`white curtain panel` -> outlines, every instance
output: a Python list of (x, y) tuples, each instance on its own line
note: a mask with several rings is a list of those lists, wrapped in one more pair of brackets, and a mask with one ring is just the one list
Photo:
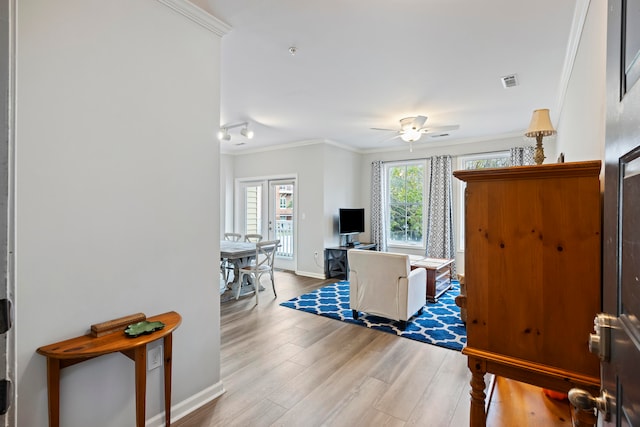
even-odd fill
[(430, 180), (427, 223), (426, 238), (426, 256), (433, 258), (445, 258), (450, 259), (455, 258), (454, 233), (452, 206), (452, 159), (450, 155), (438, 156), (431, 157)]
[(376, 244), (379, 251), (387, 251), (387, 240), (385, 222), (386, 215), (385, 196), (386, 192), (384, 174), (384, 164), (381, 160), (372, 162), (371, 177), (371, 217), (370, 221), (371, 227), (371, 242)]
[(523, 147), (516, 147), (510, 148), (510, 162), (511, 166), (518, 166), (531, 165), (535, 164), (534, 159), (534, 151), (535, 151), (533, 146), (527, 146)]

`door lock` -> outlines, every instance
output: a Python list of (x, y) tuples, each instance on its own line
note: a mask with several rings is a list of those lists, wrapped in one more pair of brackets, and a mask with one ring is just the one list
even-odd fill
[(574, 388), (568, 391), (568, 398), (572, 405), (578, 409), (585, 411), (591, 411), (595, 409), (601, 413), (605, 421), (609, 421), (611, 414), (610, 410), (613, 400), (613, 396), (609, 394), (606, 390), (602, 391), (600, 396), (594, 398), (589, 392), (578, 388)]
[(608, 314), (600, 313), (594, 319), (594, 333), (589, 335), (589, 351), (599, 357), (601, 361), (608, 362), (610, 355), (611, 330), (616, 318)]

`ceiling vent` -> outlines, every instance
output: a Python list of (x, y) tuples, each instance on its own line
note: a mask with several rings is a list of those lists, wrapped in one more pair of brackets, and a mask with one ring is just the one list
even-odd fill
[(513, 75), (509, 75), (501, 77), (501, 81), (504, 88), (509, 88), (514, 87), (519, 85), (516, 74), (511, 74)]

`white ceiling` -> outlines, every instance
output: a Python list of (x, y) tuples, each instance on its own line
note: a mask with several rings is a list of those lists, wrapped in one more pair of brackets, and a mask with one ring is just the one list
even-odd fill
[[(460, 128), (444, 137), (423, 136), (418, 144), (438, 144), (477, 143), (482, 140), (524, 134), (534, 108), (549, 108), (555, 125), (568, 70), (567, 58), (571, 58), (572, 23), (577, 0), (546, 0), (524, 1), (502, 0), (269, 0), (191, 0), (195, 4), (230, 25), (232, 29), (222, 40), (222, 92), (220, 125), (249, 122), (256, 133), (250, 141), (239, 135), (240, 128), (233, 129), (231, 142), (221, 142), (222, 152), (236, 152), (275, 145), (324, 140), (367, 151), (400, 146), (405, 143), (398, 139), (389, 140), (394, 132), (374, 131), (372, 127), (397, 129), (402, 117), (428, 115), (427, 126), (459, 124)], [(504, 89), (500, 77), (516, 73), (520, 86)], [(291, 45), (297, 48), (295, 56), (288, 51)]]

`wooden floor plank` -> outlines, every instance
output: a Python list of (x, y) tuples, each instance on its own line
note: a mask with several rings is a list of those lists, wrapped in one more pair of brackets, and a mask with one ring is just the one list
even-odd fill
[[(349, 325), (353, 329), (352, 334), (359, 335), (370, 335), (375, 338), (366, 346), (355, 346), (359, 351), (351, 352), (349, 358), (344, 359), (342, 363), (335, 365), (335, 369), (323, 378), (318, 378), (307, 395), (278, 420), (278, 425), (295, 425), (296, 420), (303, 419), (313, 420), (312, 425), (323, 425), (327, 419), (335, 419), (336, 415), (354, 400), (362, 386), (368, 379), (368, 374), (378, 355), (376, 338), (379, 333), (360, 327)], [(368, 347), (374, 347), (373, 351)]]
[[(445, 426), (452, 425), (458, 408), (458, 403), (464, 395), (464, 403), (469, 401), (468, 387), (469, 372), (466, 363), (466, 357), (459, 353), (449, 351), (428, 387), (420, 398), (420, 402), (413, 411), (406, 425), (411, 426), (440, 425)], [(468, 405), (464, 405), (464, 414), (468, 416)], [(464, 424), (456, 425), (468, 425), (468, 421)]]
[(402, 420), (407, 421), (427, 388), (439, 370), (445, 357), (446, 349), (431, 349), (425, 350), (425, 344), (407, 340), (399, 342), (406, 347), (409, 358), (402, 362), (395, 364), (400, 368), (391, 382), (389, 389), (382, 397), (375, 407), (385, 413)]
[(502, 378), (496, 376), (496, 383), (487, 417), (487, 425), (503, 426), (518, 419), (518, 425), (524, 427), (568, 427), (572, 425), (569, 405), (567, 401), (560, 401), (546, 397), (543, 393), (541, 388), (527, 384)]
[[(346, 426), (402, 426), (461, 427), (469, 424), (469, 374), (466, 358), (461, 353), (322, 317), (279, 306), (281, 302), (323, 286), (331, 281), (308, 278), (285, 272), (276, 272), (276, 285), (279, 297), (274, 299), (269, 282), (257, 307), (253, 294), (221, 304), (221, 376), (226, 391), (222, 396), (174, 423), (173, 427), (256, 426)], [(544, 426), (556, 427), (570, 425), (568, 405), (547, 400), (537, 388), (513, 382), (498, 383), (491, 407), (487, 425), (491, 427), (521, 426), (525, 427)]]
[[(328, 395), (333, 395), (336, 386), (334, 379), (338, 378), (344, 368), (355, 355), (360, 355), (360, 359), (355, 362), (357, 370), (363, 369), (358, 362), (369, 359), (369, 351), (360, 351), (366, 343), (375, 342), (376, 335), (370, 330), (352, 325), (344, 325), (348, 327), (338, 330), (323, 342), (319, 342), (317, 346), (313, 346), (305, 351), (313, 353), (313, 363), (309, 365), (310, 359), (301, 359), (300, 354), (293, 358), (293, 361), (309, 364), (307, 369), (271, 395), (271, 400), (287, 408), (294, 408), (301, 400), (313, 401), (314, 396), (321, 396), (326, 388)], [(322, 408), (321, 413), (327, 410)]]
[(354, 426), (404, 426), (404, 422), (376, 409), (373, 404), (388, 390), (388, 384), (375, 378), (367, 377), (360, 387), (351, 394), (349, 402), (345, 404), (342, 410), (336, 412), (330, 417), (323, 421), (325, 425), (335, 425), (340, 424)]

